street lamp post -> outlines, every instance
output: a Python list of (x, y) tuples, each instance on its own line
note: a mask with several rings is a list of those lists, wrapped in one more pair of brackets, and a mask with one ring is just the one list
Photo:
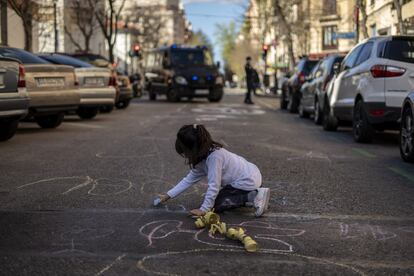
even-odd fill
[(57, 18), (57, 1), (59, 0), (53, 0), (53, 4), (54, 22), (54, 48), (55, 52), (58, 52), (58, 35)]

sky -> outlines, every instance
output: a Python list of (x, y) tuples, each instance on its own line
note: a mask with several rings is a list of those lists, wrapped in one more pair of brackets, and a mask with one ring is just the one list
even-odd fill
[(220, 55), (220, 50), (215, 36), (216, 24), (219, 23), (223, 23), (227, 24), (233, 21), (240, 24), (242, 20), (242, 17), (249, 1), (245, 0), (223, 0), (219, 1), (207, 0), (183, 0), (185, 12), (188, 19), (191, 23), (194, 31), (201, 30), (210, 38), (214, 46), (214, 51), (215, 59), (222, 62)]

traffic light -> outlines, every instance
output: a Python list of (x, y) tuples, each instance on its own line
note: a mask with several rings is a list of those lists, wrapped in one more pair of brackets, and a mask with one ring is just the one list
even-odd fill
[(139, 44), (135, 44), (134, 43), (133, 48), (130, 54), (133, 57), (141, 57), (141, 48)]
[(266, 59), (269, 47), (268, 45), (264, 44), (262, 48), (263, 50), (262, 57), (265, 61)]

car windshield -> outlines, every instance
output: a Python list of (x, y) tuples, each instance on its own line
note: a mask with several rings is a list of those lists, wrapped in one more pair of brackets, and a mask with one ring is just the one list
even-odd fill
[(11, 48), (0, 48), (0, 55), (4, 57), (13, 58), (19, 60), (24, 64), (48, 64), (50, 63), (46, 61), (35, 55), (30, 53), (23, 50)]
[(394, 39), (391, 41), (387, 42), (384, 57), (393, 60), (410, 63), (414, 63), (414, 39), (404, 38), (400, 38), (402, 39)]
[(76, 68), (83, 68), (94, 67), (90, 64), (77, 59), (67, 56), (54, 54), (52, 55), (38, 55), (42, 58), (46, 60), (55, 64), (59, 64), (72, 66)]
[(182, 65), (186, 66), (190, 65), (203, 65), (212, 66), (213, 64), (212, 58), (210, 53), (208, 51), (204, 50), (175, 50), (171, 52), (171, 61), (173, 65)]
[(88, 63), (98, 67), (109, 67), (110, 65), (109, 61), (103, 57), (99, 55), (87, 54), (83, 55), (74, 55), (73, 57), (80, 60)]
[(305, 74), (305, 75), (309, 75), (309, 73), (311, 73), (313, 68), (315, 67), (318, 62), (317, 60), (309, 60), (304, 63), (303, 69), (302, 69)]

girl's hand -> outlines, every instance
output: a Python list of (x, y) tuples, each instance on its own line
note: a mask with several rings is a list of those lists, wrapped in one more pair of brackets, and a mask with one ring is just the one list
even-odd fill
[(158, 195), (161, 201), (161, 203), (163, 203), (170, 199), (170, 196), (166, 194), (160, 194)]
[(205, 215), (205, 212), (199, 209), (194, 209), (190, 211), (191, 214), (197, 216), (201, 216)]

